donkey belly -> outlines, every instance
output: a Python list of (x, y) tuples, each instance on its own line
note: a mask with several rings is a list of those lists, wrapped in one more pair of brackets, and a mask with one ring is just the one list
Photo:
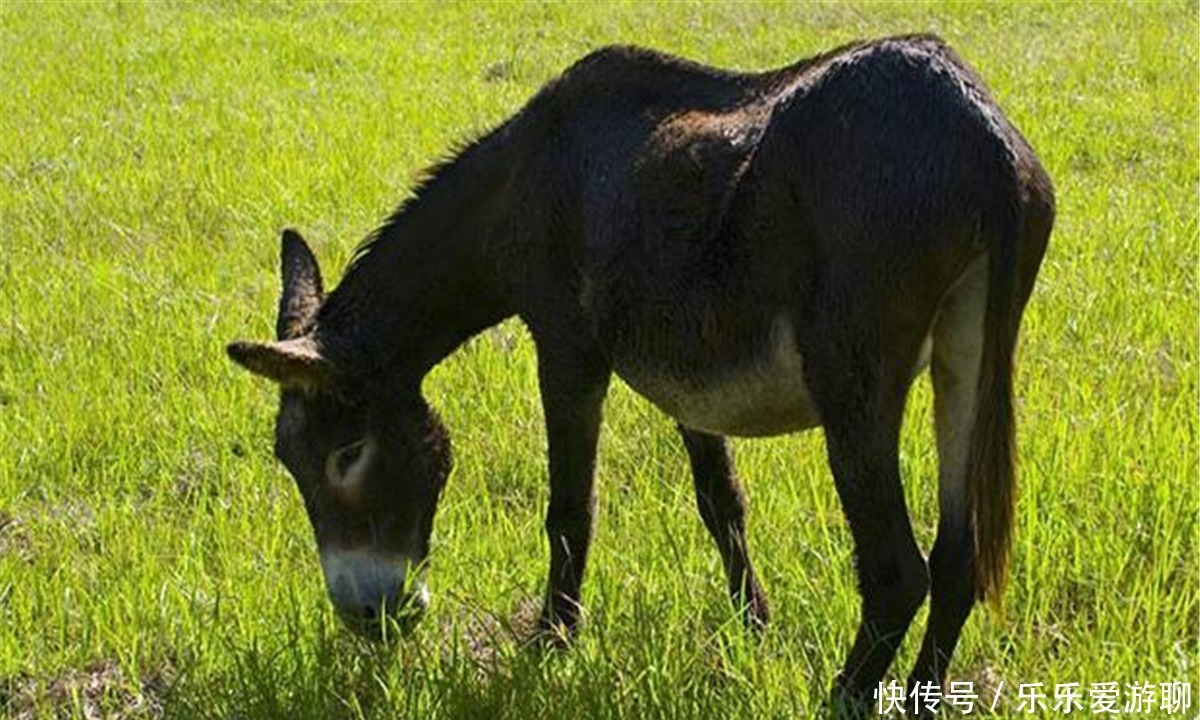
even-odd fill
[(658, 369), (661, 364), (644, 358), (617, 363), (618, 373), (630, 386), (684, 426), (715, 434), (752, 437), (776, 435), (803, 430), (821, 424), (804, 378), (802, 359), (796, 345), (794, 331), (786, 320), (778, 318), (772, 325), (766, 346), (739, 363), (724, 366), (717, 358), (702, 358), (688, 365), (697, 369), (685, 375)]

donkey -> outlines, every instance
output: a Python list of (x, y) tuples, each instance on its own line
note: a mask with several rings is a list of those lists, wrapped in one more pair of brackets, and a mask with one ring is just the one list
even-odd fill
[[(602, 405), (613, 373), (675, 420), (691, 465), (700, 516), (720, 551), (732, 601), (752, 628), (767, 623), (768, 605), (747, 551), (745, 503), (724, 436), (770, 436), (823, 426), (831, 471), (851, 530), (862, 602), (858, 631), (833, 688), (835, 697), (862, 704), (882, 680), (918, 607), (931, 595), (929, 624), (909, 683), (941, 682), (973, 603), (1002, 594), (1014, 512), (1013, 366), (1019, 323), (1046, 248), (1054, 217), (1053, 186), (1027, 142), (1005, 118), (976, 74), (939, 37), (916, 35), (853, 43), (774, 72), (732, 73), (631, 46), (593, 51), (539, 91), (517, 114), (432, 169), (411, 197), (359, 246), (339, 286), (326, 296), (315, 257), (296, 231), (284, 231), (276, 342), (229, 344), (231, 359), (282, 387), (274, 451), (295, 478), (314, 529), (329, 595), (344, 618), (368, 625), (426, 607), (423, 573), (436, 506), (451, 466), (450, 436), (420, 392), (425, 374), (469, 338), (516, 314), (535, 342), (548, 445), (550, 500), (545, 522), (551, 564), (540, 628), (568, 639), (580, 621), (580, 596), (596, 504), (593, 479)], [(913, 538), (899, 473), (898, 438), (908, 388), (924, 367), (931, 367), (939, 464), (939, 524), (928, 564)]]

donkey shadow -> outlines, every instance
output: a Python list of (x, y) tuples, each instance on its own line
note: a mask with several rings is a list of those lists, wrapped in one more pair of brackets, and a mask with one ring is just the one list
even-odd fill
[[(739, 617), (717, 602), (692, 621), (709, 632), (686, 633), (704, 647), (698, 655), (665, 659), (666, 646), (678, 642), (677, 633), (653, 634), (638, 652), (687, 666), (683, 673), (669, 667), (661, 672), (679, 675), (652, 680), (628, 669), (644, 662), (614, 662), (602, 634), (584, 633), (585, 649), (541, 641), (534, 632), (537, 602), (528, 598), (506, 619), (476, 609), (450, 620), (381, 643), (364, 640), (337, 628), (335, 619), (319, 629), (316, 638), (294, 636), (271, 644), (256, 642), (229, 648), (235, 659), (214, 672), (184, 667), (164, 690), (159, 704), (164, 718), (187, 720), (198, 718), (287, 718), (291, 720), (387, 717), (501, 718), (688, 717), (746, 717), (762, 715), (760, 688), (738, 671), (738, 656), (794, 650), (795, 638), (764, 638), (746, 632)], [(849, 717), (828, 705), (826, 689), (815, 685), (805, 690), (803, 678), (797, 677), (786, 712), (795, 717)], [(796, 659), (821, 677), (820, 658)]]

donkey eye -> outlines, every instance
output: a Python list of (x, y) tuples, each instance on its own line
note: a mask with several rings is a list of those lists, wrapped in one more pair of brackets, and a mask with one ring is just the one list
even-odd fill
[(333, 472), (331, 474), (333, 478), (339, 480), (345, 478), (349, 471), (362, 456), (365, 445), (365, 441), (360, 441), (335, 451), (330, 459)]
[(348, 472), (350, 467), (358, 460), (361, 455), (361, 446), (353, 446), (339, 453), (337, 461), (337, 468), (339, 475), (344, 475)]

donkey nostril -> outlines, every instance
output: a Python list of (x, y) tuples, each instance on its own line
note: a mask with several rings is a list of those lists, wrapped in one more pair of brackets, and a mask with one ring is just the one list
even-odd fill
[(372, 620), (376, 619), (377, 614), (375, 606), (368, 604), (363, 606), (363, 617), (368, 620)]

